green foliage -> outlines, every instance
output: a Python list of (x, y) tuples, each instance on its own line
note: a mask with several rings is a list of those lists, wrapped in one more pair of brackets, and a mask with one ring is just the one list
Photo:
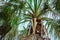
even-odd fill
[(22, 9), (24, 8), (25, 4), (25, 2), (24, 1), (20, 1), (20, 3), (19, 8)]
[[(16, 34), (15, 33), (17, 32), (17, 28), (19, 28), (17, 27), (19, 23), (20, 24), (20, 23), (24, 23), (24, 22), (30, 21), (31, 19), (33, 20), (34, 17), (39, 18), (43, 21), (48, 21), (46, 22), (45, 26), (48, 25), (47, 31), (49, 29), (49, 27), (51, 27), (49, 32), (52, 32), (52, 30), (55, 30), (55, 34), (56, 34), (56, 36), (60, 37), (58, 35), (59, 35), (60, 31), (59, 29), (60, 27), (59, 27), (60, 25), (57, 25), (60, 24), (60, 22), (59, 22), (60, 20), (59, 21), (56, 21), (56, 20), (50, 18), (47, 18), (47, 17), (43, 17), (44, 15), (46, 15), (45, 11), (46, 12), (46, 9), (48, 9), (47, 11), (52, 11), (52, 9), (51, 9), (49, 4), (47, 4), (48, 3), (48, 1), (45, 2), (43, 2), (44, 4), (42, 4), (42, 2), (43, 0), (25, 0), (25, 1), (19, 1), (19, 0), (10, 0), (9, 2), (4, 5), (4, 7), (2, 7), (2, 12), (0, 12), (0, 19), (2, 19), (5, 20), (6, 23), (10, 25), (8, 27), (11, 26), (13, 28), (11, 29), (12, 30), (7, 33), (7, 37), (8, 37), (7, 39), (10, 38), (12, 39)], [(57, 10), (60, 10), (60, 3), (59, 0), (58, 1), (56, 1), (56, 6), (55, 6)], [(24, 30), (20, 31), (21, 32), (21, 35), (25, 34), (24, 35), (27, 35), (27, 31), (26, 28), (24, 27)], [(42, 6), (41, 5), (43, 5), (42, 11), (41, 9)], [(19, 5), (16, 4), (18, 3)], [(20, 12), (18, 13), (18, 11)], [(26, 12), (28, 12), (26, 13)], [(57, 24), (57, 23), (59, 23)], [(47, 2), (47, 3), (46, 3)], [(13, 7), (13, 8), (12, 7)], [(59, 11), (60, 12), (60, 11)], [(18, 15), (17, 15), (18, 14)], [(8, 29), (7, 29), (8, 30)], [(11, 36), (12, 35), (12, 36)], [(9, 37), (8, 37), (9, 36)]]
[(19, 2), (19, 0), (10, 0), (10, 2)]
[(27, 36), (28, 31), (27, 30), (23, 25), (24, 30), (21, 30), (20, 33), (21, 36)]
[(60, 10), (60, 0), (56, 0), (55, 4), (57, 5), (55, 6), (57, 10)]

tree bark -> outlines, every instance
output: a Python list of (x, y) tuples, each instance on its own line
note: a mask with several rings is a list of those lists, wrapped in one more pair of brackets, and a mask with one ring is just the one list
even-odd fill
[(35, 34), (36, 28), (36, 18), (33, 18), (33, 34)]

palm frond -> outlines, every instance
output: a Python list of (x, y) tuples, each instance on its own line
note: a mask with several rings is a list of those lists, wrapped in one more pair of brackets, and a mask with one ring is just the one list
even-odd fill
[(38, 0), (38, 4), (39, 2), (37, 9), (39, 9), (41, 4), (42, 0)]
[(34, 11), (31, 6), (27, 1), (26, 3), (28, 4), (28, 8), (34, 13)]
[(36, 14), (37, 8), (37, 0), (34, 0), (34, 11)]

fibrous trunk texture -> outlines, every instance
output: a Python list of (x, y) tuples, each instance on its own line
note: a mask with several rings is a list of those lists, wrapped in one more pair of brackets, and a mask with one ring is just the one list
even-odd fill
[(34, 18), (33, 21), (33, 34), (35, 34), (36, 28), (36, 18)]
[(25, 37), (21, 36), (23, 37), (19, 37), (19, 40), (51, 40), (47, 37), (48, 38), (43, 38), (38, 35), (34, 34), (36, 35), (33, 34)]

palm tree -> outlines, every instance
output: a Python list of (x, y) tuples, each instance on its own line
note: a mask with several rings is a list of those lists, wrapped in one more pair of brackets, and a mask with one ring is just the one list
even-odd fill
[[(6, 8), (9, 9), (8, 13), (11, 13), (11, 15), (8, 16), (11, 17), (11, 20), (9, 18), (10, 22), (12, 22), (12, 23), (10, 23), (12, 26), (14, 26), (21, 23), (21, 22), (24, 23), (24, 22), (31, 21), (32, 20), (32, 28), (33, 28), (33, 34), (35, 34), (36, 28), (37, 25), (36, 25), (37, 23), (36, 23), (36, 20), (40, 19), (40, 20), (43, 20), (41, 21), (42, 22), (42, 21), (47, 21), (47, 23), (48, 25), (52, 25), (53, 24), (53, 26), (55, 25), (55, 22), (57, 20), (51, 19), (51, 18), (44, 17), (44, 15), (46, 15), (46, 13), (45, 13), (46, 11), (52, 11), (52, 9), (50, 8), (50, 6), (48, 5), (48, 1), (47, 0), (43, 2), (43, 0), (26, 0), (24, 1), (24, 0), (21, 1), (17, 1), (17, 0), (10, 0), (8, 3), (5, 4), (9, 5)], [(18, 12), (19, 11), (19, 13), (17, 13), (19, 16), (16, 16), (16, 12)], [(14, 7), (14, 9), (10, 10), (11, 9), (11, 6)], [(52, 29), (54, 29), (54, 27), (51, 27)], [(43, 5), (42, 7), (41, 5)], [(10, 12), (10, 11), (12, 11)], [(13, 15), (11, 16), (11, 15)], [(23, 17), (21, 18), (21, 17)], [(13, 24), (15, 24), (13, 25)], [(12, 29), (14, 29), (12, 28)], [(42, 3), (43, 3), (43, 4)], [(12, 13), (13, 13), (13, 14)], [(20, 19), (20, 20), (19, 19)], [(18, 20), (19, 20), (19, 21)], [(17, 21), (18, 21), (18, 22)], [(16, 28), (15, 29), (16, 29)]]
[[(42, 3), (42, 0), (40, 0), (38, 1), (38, 0), (34, 0), (33, 2), (32, 0), (29, 1), (26, 1), (26, 3), (27, 5), (26, 5), (27, 6), (25, 10), (27, 10), (28, 13), (24, 14), (24, 17), (26, 15), (28, 19), (32, 20), (33, 23), (33, 34), (35, 34), (35, 31), (36, 31), (36, 21), (37, 19), (43, 20), (43, 19), (45, 20), (44, 18), (47, 18), (45, 17), (43, 18), (44, 13), (45, 15), (46, 9), (50, 9), (48, 8), (48, 4), (46, 2), (44, 2), (45, 4), (44, 4), (44, 8), (40, 10), (40, 7), (41, 5), (40, 4)], [(28, 20), (26, 19), (25, 21)], [(38, 2), (38, 3), (37, 2)], [(47, 19), (46, 19), (47, 20)]]
[[(29, 1), (26, 0), (26, 3), (27, 5), (26, 5), (26, 9), (25, 10), (27, 10), (27, 13), (26, 14), (24, 14), (24, 17), (25, 17), (23, 20), (25, 19), (25, 21), (23, 21), (23, 23), (30, 20), (29, 19), (32, 20), (33, 23), (32, 24), (33, 24), (33, 34), (35, 34), (35, 31), (36, 31), (36, 21), (38, 19), (42, 20), (42, 21), (47, 21), (47, 23), (48, 25), (51, 25), (51, 29), (54, 29), (55, 30), (55, 28), (53, 27), (52, 26), (57, 25), (55, 23), (56, 20), (53, 19), (51, 18), (44, 17), (47, 8), (48, 9), (48, 11), (51, 11), (55, 13), (50, 7), (50, 5), (49, 6), (47, 2), (49, 2), (46, 0), (46, 2), (44, 3), (44, 8), (40, 10), (41, 4), (42, 3), (42, 0), (29, 0)], [(55, 26), (56, 28), (57, 26)], [(48, 27), (49, 28), (50, 26)], [(27, 15), (25, 16), (25, 15)]]

